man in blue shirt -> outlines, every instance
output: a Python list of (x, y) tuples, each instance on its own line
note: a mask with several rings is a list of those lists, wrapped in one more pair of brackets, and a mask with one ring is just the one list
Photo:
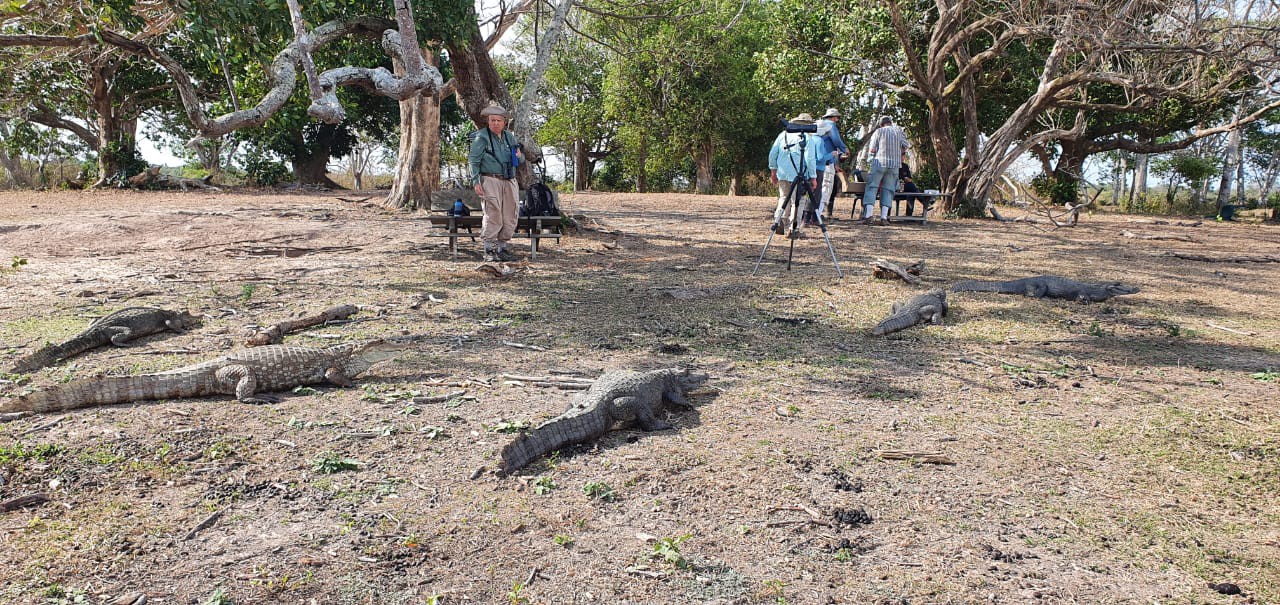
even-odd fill
[[(794, 222), (798, 206), (801, 211), (810, 203), (808, 199), (801, 199), (792, 204), (790, 218), (784, 223), (783, 217), (787, 199), (791, 194), (794, 181), (798, 175), (807, 178), (811, 189), (817, 190), (817, 173), (819, 137), (808, 133), (790, 133), (783, 131), (776, 138), (769, 152), (768, 164), (771, 172), (771, 181), (779, 187), (778, 203), (774, 215), (772, 230), (777, 234), (784, 234), (786, 223)], [(815, 122), (809, 113), (802, 113), (789, 121), (798, 125), (811, 125)], [(798, 229), (792, 236), (802, 238), (802, 234)]]
[(836, 173), (839, 169), (839, 161), (848, 155), (848, 150), (838, 130), (838, 122), (841, 116), (840, 112), (835, 108), (828, 108), (821, 119), (816, 122), (818, 138), (822, 144), (818, 151), (818, 158), (817, 179), (820, 184), (821, 188), (817, 213), (822, 214), (832, 197), (836, 180)]

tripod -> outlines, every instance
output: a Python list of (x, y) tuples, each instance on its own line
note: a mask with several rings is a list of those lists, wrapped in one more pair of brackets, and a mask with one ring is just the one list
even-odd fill
[[(805, 177), (805, 158), (806, 136), (802, 131), (799, 143), (800, 161), (796, 176), (791, 183), (790, 189), (783, 204), (781, 221), (785, 219), (788, 209), (792, 210), (787, 233), (790, 244), (787, 257), (787, 270), (790, 270), (794, 252), (795, 242), (800, 231), (800, 225), (806, 209), (811, 209), (827, 246), (838, 278), (843, 277), (824, 219), (818, 211), (817, 194), (810, 185), (809, 179)], [(777, 231), (771, 228), (769, 237), (752, 272), (753, 276), (757, 274), (761, 263)], [(807, 204), (801, 206), (801, 200), (806, 200)], [(790, 149), (791, 145), (786, 145), (783, 149)]]

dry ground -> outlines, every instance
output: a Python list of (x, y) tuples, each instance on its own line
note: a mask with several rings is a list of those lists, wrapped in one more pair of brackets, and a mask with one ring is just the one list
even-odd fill
[[(131, 348), (100, 350), (29, 376), (3, 376), (2, 395), (102, 373), (154, 371), (194, 363), (239, 345), (242, 329), (343, 303), (363, 305), (358, 321), (292, 335), (289, 342), (320, 345), (375, 335), (428, 334), (420, 347), (367, 373), (356, 388), (317, 387), (263, 406), (221, 398), (139, 403), (0, 424), (0, 500), (39, 492), (50, 502), (0, 514), (0, 601), (11, 603), (127, 602), (144, 593), (148, 603), (1268, 603), (1280, 603), (1280, 330), (1277, 265), (1179, 261), (1168, 250), (1216, 256), (1275, 253), (1280, 234), (1276, 227), (1090, 215), (1075, 229), (956, 220), (882, 228), (833, 223), (832, 235), (846, 278), (838, 280), (819, 238), (800, 240), (793, 270), (784, 271), (776, 244), (757, 278), (749, 273), (765, 239), (769, 199), (673, 195), (575, 195), (565, 205), (592, 220), (506, 281), (476, 271), (475, 244), (456, 262), (419, 218), (321, 194), (0, 193), (0, 348), (8, 357), (75, 334), (95, 317), (125, 306), (185, 307), (205, 315), (204, 326), (185, 335), (154, 335)], [(690, 409), (673, 411), (674, 432), (619, 431), (502, 479), (489, 472), (512, 423), (544, 421), (563, 410), (572, 392), (503, 381), (502, 372), (542, 375), (691, 364), (713, 375)], [(898, 301), (923, 288), (870, 278), (867, 263), (877, 257), (928, 261), (925, 287), (973, 277), (1011, 278), (1040, 273), (1133, 283), (1141, 293), (1094, 305), (956, 292), (946, 323), (873, 339), (868, 330)], [(881, 459), (883, 450), (939, 452), (955, 465)], [(414, 404), (411, 398), (467, 390), (449, 403)], [(1221, 596), (1207, 585), (1237, 583), (1245, 595)], [(589, 483), (612, 488), (612, 501), (583, 493)], [(29, 263), (8, 271), (12, 256)]]

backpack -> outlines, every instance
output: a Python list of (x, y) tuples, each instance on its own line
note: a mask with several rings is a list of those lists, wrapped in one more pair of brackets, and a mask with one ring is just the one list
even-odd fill
[[(545, 168), (541, 176), (532, 181), (526, 191), (525, 199), (521, 204), (519, 210), (519, 216), (559, 216), (560, 212), (556, 204), (554, 193), (543, 181), (542, 177), (545, 177)], [(538, 163), (531, 166), (537, 167)]]
[(525, 200), (522, 204), (518, 213), (522, 216), (559, 216), (560, 212), (556, 205), (553, 191), (544, 183), (540, 180), (535, 180), (528, 187)]

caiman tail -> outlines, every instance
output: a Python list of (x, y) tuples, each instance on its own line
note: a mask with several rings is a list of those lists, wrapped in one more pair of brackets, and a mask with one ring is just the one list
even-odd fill
[(0, 412), (54, 412), (71, 410), (98, 405), (109, 405), (129, 401), (152, 400), (213, 395), (212, 372), (206, 377), (200, 373), (182, 372), (128, 376), (109, 376), (73, 382), (54, 386), (0, 403)]
[(33, 372), (62, 360), (82, 353), (96, 347), (91, 343), (78, 339), (73, 339), (64, 343), (48, 344), (37, 351), (17, 361), (10, 371), (16, 373)]
[(914, 312), (910, 313), (897, 313), (888, 317), (879, 324), (873, 328), (872, 333), (876, 336), (881, 336), (895, 332), (914, 326), (918, 321), (918, 316)]
[(995, 281), (965, 280), (956, 283), (951, 286), (951, 291), (956, 292), (968, 291), (983, 292), (1016, 293), (1012, 290), (1007, 290), (1007, 282)]
[(503, 473), (511, 474), (538, 458), (571, 444), (589, 440), (605, 433), (610, 429), (608, 417), (601, 408), (588, 408), (580, 413), (574, 414), (578, 410), (574, 409), (535, 428), (522, 434), (502, 449), (500, 469)]

